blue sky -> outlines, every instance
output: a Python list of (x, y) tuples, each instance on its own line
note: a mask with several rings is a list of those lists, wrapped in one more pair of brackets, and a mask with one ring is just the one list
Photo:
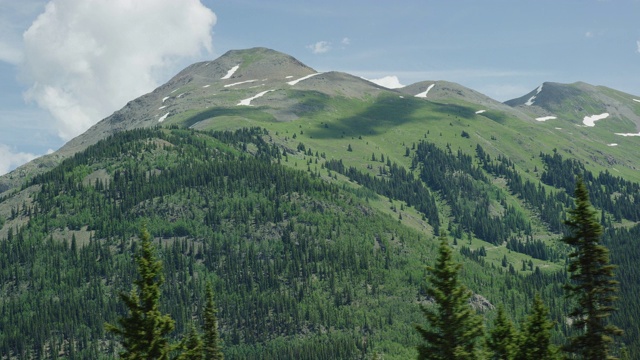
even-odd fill
[(545, 81), (568, 83), (579, 81), (608, 86), (640, 97), (640, 0), (553, 0), (520, 1), (508, 0), (405, 1), (195, 0), (0, 0), (0, 175), (35, 156), (54, 150), (130, 100), (154, 89), (191, 62), (217, 58), (228, 50), (261, 46), (287, 53), (319, 71), (338, 70), (373, 79), (395, 75), (403, 86), (423, 80), (446, 80), (459, 83), (502, 101), (523, 95)]

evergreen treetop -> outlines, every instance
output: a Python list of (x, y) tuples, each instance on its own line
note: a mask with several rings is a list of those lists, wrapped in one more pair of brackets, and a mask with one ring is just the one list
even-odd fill
[(587, 189), (583, 180), (579, 178), (576, 185), (575, 194), (575, 208), (570, 211), (570, 217), (565, 223), (571, 233), (561, 240), (574, 248), (569, 255), (569, 262), (570, 282), (565, 286), (569, 297), (575, 299), (575, 306), (569, 315), (578, 334), (571, 338), (567, 350), (589, 360), (617, 359), (610, 354), (614, 336), (621, 335), (622, 331), (617, 327), (608, 323), (608, 318), (615, 309), (613, 303), (617, 299), (618, 283), (614, 278), (614, 272), (615, 266), (609, 263), (609, 252), (607, 248), (600, 244), (600, 237), (603, 232), (596, 213), (591, 206)]
[(418, 346), (418, 359), (433, 359), (452, 360), (473, 359), (477, 358), (476, 348), (476, 339), (483, 334), (482, 320), (471, 307), (468, 302), (473, 293), (460, 282), (458, 276), (462, 265), (455, 262), (452, 257), (452, 251), (445, 236), (440, 236), (439, 254), (434, 267), (427, 267), (429, 272), (427, 293), (433, 300), (435, 304), (431, 306), (421, 305), (421, 309), (428, 322), (429, 327), (415, 326), (425, 342)]
[(172, 349), (167, 336), (174, 328), (174, 322), (169, 315), (161, 313), (159, 307), (160, 287), (164, 281), (162, 273), (162, 262), (156, 259), (149, 232), (143, 227), (140, 233), (140, 252), (136, 259), (139, 277), (134, 283), (136, 287), (129, 294), (121, 293), (121, 298), (129, 310), (129, 315), (118, 319), (119, 327), (106, 323), (107, 330), (120, 337), (123, 350), (119, 355), (124, 359), (168, 359), (169, 354)]

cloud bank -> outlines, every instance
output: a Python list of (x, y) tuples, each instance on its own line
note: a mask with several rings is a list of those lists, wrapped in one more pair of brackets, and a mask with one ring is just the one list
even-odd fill
[(23, 68), (24, 76), (33, 84), (24, 97), (29, 101), (33, 101), (51, 113), (57, 122), (58, 135), (64, 140), (68, 140), (82, 133), (92, 125), (124, 105), (128, 101), (154, 89), (165, 74), (175, 71), (174, 67), (182, 60), (199, 56), (203, 51), (212, 52), (211, 30), (216, 21), (216, 15), (198, 0), (52, 0), (47, 4), (44, 12), (35, 20), (24, 34), (24, 53)]

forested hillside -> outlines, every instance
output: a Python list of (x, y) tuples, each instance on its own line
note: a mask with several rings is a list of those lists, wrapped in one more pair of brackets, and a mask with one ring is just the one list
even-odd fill
[[(606, 173), (595, 176), (578, 163), (563, 159), (557, 154), (540, 154), (546, 169), (541, 169), (540, 184), (523, 177), (507, 157), (492, 158), (478, 145), (475, 156), (440, 148), (425, 139), (406, 151), (413, 162), (410, 170), (378, 157), (379, 167), (374, 177), (303, 146), (293, 150), (276, 144), (264, 129), (253, 128), (229, 132), (202, 132), (171, 127), (121, 132), (86, 149), (1, 198), (0, 263), (0, 353), (17, 358), (113, 358), (118, 352), (118, 343), (104, 331), (104, 322), (114, 323), (126, 310), (116, 294), (129, 290), (137, 274), (133, 257), (137, 250), (136, 234), (145, 223), (163, 262), (166, 281), (162, 289), (162, 308), (176, 320), (175, 340), (185, 334), (192, 323), (199, 324), (208, 280), (213, 283), (225, 356), (229, 359), (311, 359), (370, 358), (375, 352), (389, 359), (415, 358), (419, 338), (413, 327), (420, 319), (419, 304), (430, 304), (425, 287), (425, 266), (435, 263), (438, 233), (448, 233), (459, 260), (464, 263), (462, 280), (475, 294), (471, 304), (490, 321), (496, 305), (500, 304), (518, 321), (528, 312), (535, 294), (539, 293), (556, 321), (552, 339), (559, 344), (569, 331), (566, 320), (567, 304), (561, 288), (568, 278), (563, 268), (567, 248), (559, 243), (576, 175), (583, 175), (606, 228), (605, 239), (621, 282), (621, 301), (612, 321), (626, 331), (624, 339), (632, 356), (640, 355), (637, 330), (638, 304), (635, 242), (640, 229), (631, 222), (637, 221), (638, 185)], [(557, 238), (538, 237), (540, 227), (558, 233)]]

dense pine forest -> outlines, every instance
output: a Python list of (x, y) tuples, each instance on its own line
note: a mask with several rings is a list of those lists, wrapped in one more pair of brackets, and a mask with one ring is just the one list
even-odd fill
[[(638, 298), (636, 240), (640, 235), (640, 185), (608, 173), (592, 174), (581, 163), (563, 158), (557, 153), (538, 155), (546, 167), (539, 169), (539, 182), (518, 172), (508, 157), (491, 158), (479, 144), (473, 156), (423, 140), (406, 150), (412, 164), (409, 170), (374, 153), (375, 175), (301, 146), (289, 149), (271, 142), (266, 130), (255, 128), (221, 132), (203, 132), (172, 127), (126, 131), (109, 137), (68, 159), (54, 169), (34, 177), (0, 199), (9, 212), (0, 217), (0, 352), (5, 358), (72, 359), (115, 359), (122, 348), (116, 336), (105, 329), (105, 323), (115, 324), (128, 310), (117, 294), (130, 291), (138, 275), (134, 256), (139, 253), (138, 231), (145, 225), (162, 265), (161, 310), (175, 320), (172, 342), (185, 337), (193, 326), (201, 328), (209, 283), (217, 305), (218, 327), (225, 359), (396, 359), (416, 358), (421, 337), (414, 325), (424, 325), (422, 309), (433, 303), (426, 266), (435, 265), (444, 234), (453, 251), (452, 259), (464, 264), (458, 276), (470, 291), (469, 302), (489, 331), (499, 319), (524, 325), (536, 311), (548, 318), (550, 342), (559, 346), (576, 333), (567, 317), (573, 306), (563, 287), (569, 280), (566, 260), (571, 248), (559, 240), (571, 233), (564, 223), (570, 216), (578, 178), (582, 178), (603, 229), (603, 244), (609, 248), (620, 290), (611, 322), (625, 331), (614, 343), (614, 352), (640, 358)], [(418, 214), (427, 226), (425, 231), (404, 224), (401, 218)], [(498, 263), (487, 258), (493, 248), (503, 248), (505, 256)], [(558, 234), (554, 239), (537, 237), (536, 227)], [(488, 245), (474, 248), (471, 238), (483, 241)], [(390, 204), (391, 211), (378, 211), (379, 203)], [(508, 201), (506, 194), (517, 195), (518, 203)]]

